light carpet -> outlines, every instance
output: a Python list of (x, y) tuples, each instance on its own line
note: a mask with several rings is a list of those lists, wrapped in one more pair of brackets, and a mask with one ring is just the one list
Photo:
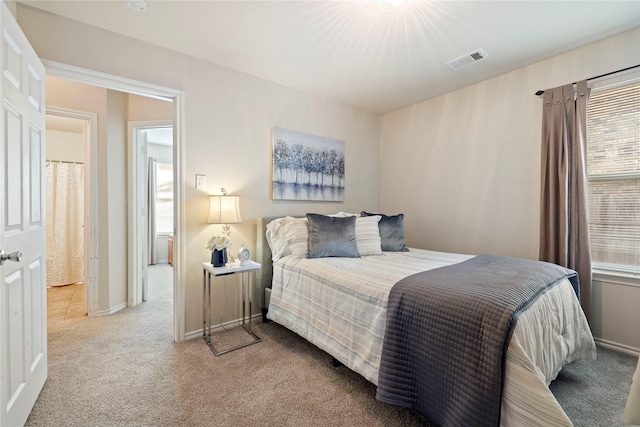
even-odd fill
[[(27, 422), (27, 426), (365, 426), (431, 426), (429, 422), (415, 412), (379, 403), (375, 399), (375, 386), (350, 370), (330, 366), (331, 357), (291, 332), (272, 322), (254, 325), (263, 342), (215, 358), (201, 338), (178, 344), (172, 341), (171, 286), (165, 278), (171, 277), (170, 266), (158, 266), (150, 270), (150, 297), (146, 303), (106, 317), (71, 319), (49, 327), (49, 377)], [(637, 358), (601, 348), (597, 361), (580, 361), (569, 364), (552, 385), (552, 389), (576, 426), (621, 426), (619, 419), (623, 410)]]

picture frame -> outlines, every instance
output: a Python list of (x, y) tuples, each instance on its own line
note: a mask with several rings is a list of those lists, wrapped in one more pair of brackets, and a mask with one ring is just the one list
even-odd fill
[(316, 201), (343, 202), (345, 190), (345, 142), (333, 139), (281, 128), (274, 127), (272, 134), (272, 166), (271, 187), (273, 200)]

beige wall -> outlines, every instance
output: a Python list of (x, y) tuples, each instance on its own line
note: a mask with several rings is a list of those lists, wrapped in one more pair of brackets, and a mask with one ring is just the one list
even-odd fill
[[(255, 217), (316, 212), (375, 210), (406, 213), (407, 242), (413, 246), (468, 253), (490, 253), (536, 259), (538, 249), (541, 101), (534, 92), (640, 63), (640, 29), (582, 48), (378, 118), (372, 114), (300, 92), (212, 64), (18, 5), (18, 21), (38, 53), (44, 58), (180, 90), (185, 92), (185, 169), (181, 185), (186, 216), (183, 231), (186, 245), (182, 250), (186, 263), (184, 277), (179, 278), (186, 286), (186, 332), (197, 334), (201, 321), (201, 262), (209, 258), (203, 242), (220, 227), (205, 224), (208, 194), (218, 193), (220, 186), (242, 197), (242, 212), (246, 222), (232, 227), (234, 247), (244, 240), (253, 250)], [(274, 125), (346, 141), (347, 187), (345, 203), (293, 203), (269, 201), (270, 130)], [(634, 324), (627, 316), (594, 319), (600, 329), (606, 331)], [(215, 306), (213, 323), (222, 323), (240, 316), (233, 306)], [(221, 300), (237, 289), (224, 281), (213, 296)], [(207, 191), (194, 190), (195, 173), (207, 174)], [(593, 302), (600, 305), (612, 293), (603, 287), (603, 297)], [(600, 310), (604, 317), (611, 310)]]
[(128, 99), (128, 120), (133, 121), (144, 121), (173, 120), (173, 104), (171, 101), (167, 101), (131, 94)]
[[(640, 64), (640, 28), (619, 35), (409, 107), (381, 117), (381, 205), (384, 212), (404, 212), (407, 241), (410, 246), (473, 254), (488, 253), (534, 259), (538, 259), (542, 99), (534, 92)], [(628, 328), (629, 324), (637, 324), (637, 318), (627, 316), (640, 302), (640, 287), (620, 288), (613, 284), (599, 284), (592, 304), (594, 333)], [(608, 300), (622, 301), (631, 294), (636, 295), (617, 311), (600, 307)], [(635, 333), (635, 338), (621, 343), (639, 349), (640, 333)]]
[(106, 158), (107, 200), (109, 213), (108, 218), (108, 260), (110, 273), (109, 278), (109, 307), (123, 307), (127, 305), (127, 228), (128, 216), (126, 196), (128, 192), (127, 177), (127, 94), (108, 89), (107, 94), (107, 131)]
[(81, 133), (54, 130), (46, 129), (46, 160), (57, 160), (84, 163), (84, 143), (83, 134)]
[(637, 278), (618, 277), (595, 274), (593, 282), (593, 302), (592, 317), (590, 324), (594, 335), (600, 343), (631, 352), (640, 353), (640, 285)]
[[(254, 249), (255, 219), (259, 216), (302, 214), (312, 211), (322, 213), (379, 209), (380, 180), (379, 159), (379, 117), (373, 114), (310, 95), (190, 57), (42, 12), (20, 4), (17, 8), (17, 20), (36, 51), (42, 58), (184, 91), (185, 128), (183, 180), (179, 183), (184, 196), (183, 205), (185, 213), (183, 235), (186, 245), (181, 250), (186, 261), (183, 277), (179, 278), (186, 288), (186, 333), (196, 335), (201, 327), (202, 269), (200, 264), (210, 258), (204, 244), (211, 234), (220, 230), (219, 226), (206, 224), (208, 194), (218, 194), (222, 186), (231, 194), (240, 195), (244, 223), (231, 227), (235, 250), (244, 241), (250, 249)], [(276, 126), (346, 141), (346, 191), (344, 203), (275, 202), (270, 199), (271, 129)], [(239, 310), (232, 304), (214, 309), (214, 320), (221, 323), (239, 318)], [(207, 187), (205, 192), (195, 189), (195, 174), (207, 174)], [(228, 286), (224, 284), (216, 289), (218, 299), (224, 301)], [(99, 156), (106, 155), (107, 151), (101, 150)]]
[(534, 92), (638, 64), (640, 60), (640, 30), (634, 30), (610, 39), (584, 47), (500, 76), (388, 114), (381, 118), (381, 202), (384, 212), (404, 211), (407, 238), (412, 246), (467, 253), (489, 253), (538, 259), (540, 163), (540, 133), (543, 101)]

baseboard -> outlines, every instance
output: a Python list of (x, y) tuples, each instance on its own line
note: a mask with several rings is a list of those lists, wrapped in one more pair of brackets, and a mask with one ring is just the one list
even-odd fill
[[(211, 330), (211, 335), (221, 332), (238, 327), (242, 325), (242, 319), (226, 322), (222, 324), (216, 325), (212, 325)], [(189, 340), (203, 337), (203, 333), (202, 329), (197, 329), (199, 330), (188, 332), (185, 336), (185, 340)], [(262, 323), (262, 315), (263, 314), (260, 313), (252, 315), (252, 323), (255, 324)]]
[(640, 356), (640, 349), (618, 343), (613, 342), (606, 340), (600, 338), (594, 337), (594, 340), (597, 345), (605, 348), (622, 352), (632, 355), (636, 356)]
[(127, 307), (127, 303), (123, 303), (119, 305), (114, 307), (113, 307), (108, 310), (106, 310), (96, 311), (93, 317), (98, 317), (111, 315)]

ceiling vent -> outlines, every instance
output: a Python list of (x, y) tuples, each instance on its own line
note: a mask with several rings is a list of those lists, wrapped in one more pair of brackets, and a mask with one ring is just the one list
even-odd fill
[(146, 0), (124, 0), (127, 5), (127, 6), (137, 11), (141, 12), (145, 11), (147, 7), (147, 3)]
[(459, 57), (446, 63), (446, 65), (454, 71), (479, 61), (490, 56), (482, 49), (478, 49), (470, 53)]

